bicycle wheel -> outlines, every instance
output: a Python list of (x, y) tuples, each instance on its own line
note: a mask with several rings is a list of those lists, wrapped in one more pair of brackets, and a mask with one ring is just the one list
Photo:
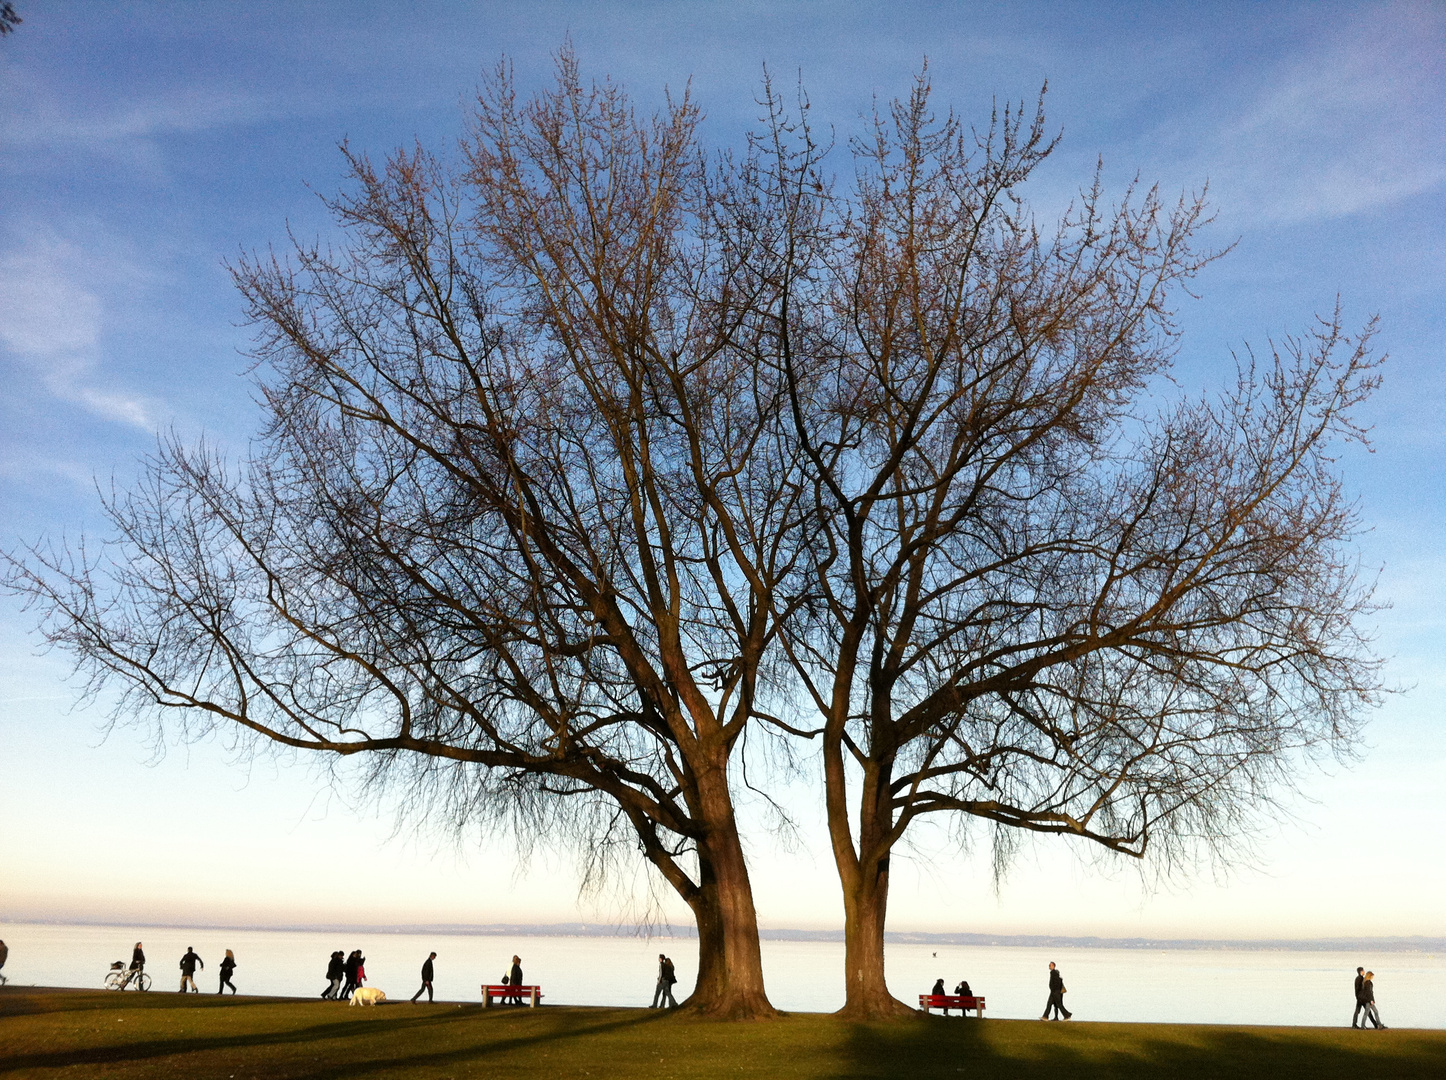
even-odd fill
[(151, 984), (151, 980), (148, 975), (142, 972), (133, 980), (133, 984), (138, 991), (149, 991)]
[(125, 973), (120, 971), (112, 971), (106, 976), (104, 986), (110, 990), (118, 990), (122, 988)]

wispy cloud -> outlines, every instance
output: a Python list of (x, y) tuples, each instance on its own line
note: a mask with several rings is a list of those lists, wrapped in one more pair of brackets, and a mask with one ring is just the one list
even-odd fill
[(1203, 108), (1210, 111), (1174, 134), (1186, 170), (1208, 177), (1231, 220), (1265, 224), (1281, 224), (1337, 217), (1379, 207), (1446, 185), (1446, 129), (1438, 112), (1444, 90), (1439, 50), (1446, 48), (1446, 15), (1441, 9), (1391, 8), (1399, 17), (1388, 20), (1369, 11), (1271, 69), (1219, 119), (1222, 102), (1238, 92), (1227, 87)]
[(100, 361), (104, 312), (100, 297), (85, 281), (96, 274), (98, 261), (110, 277), (138, 279), (139, 272), (114, 258), (102, 259), (53, 234), (37, 230), (0, 254), (0, 295), (5, 299), (0, 316), (0, 349), (31, 372), (52, 395), (73, 403), (102, 418), (150, 430), (155, 428), (153, 405), (144, 397), (107, 384), (100, 373)]

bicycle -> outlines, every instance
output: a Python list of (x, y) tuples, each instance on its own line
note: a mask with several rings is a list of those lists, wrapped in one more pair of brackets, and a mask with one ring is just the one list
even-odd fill
[(144, 992), (149, 990), (151, 985), (151, 978), (141, 969), (128, 969), (123, 962), (114, 962), (111, 967), (109, 974), (105, 977), (105, 985), (107, 989), (120, 991), (129, 988)]

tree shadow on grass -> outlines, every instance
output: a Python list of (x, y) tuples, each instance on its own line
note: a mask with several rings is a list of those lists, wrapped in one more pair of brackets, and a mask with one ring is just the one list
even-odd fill
[(1446, 1033), (1415, 1030), (1367, 1031), (1329, 1029), (1216, 1027), (1207, 1025), (1090, 1024), (1042, 1024), (1038, 1021), (947, 1021), (922, 1019), (900, 1024), (855, 1025), (840, 1049), (837, 1078), (921, 1077), (967, 1076), (971, 1080), (1054, 1080), (1083, 1077), (1128, 1080), (1168, 1077), (1172, 1080), (1257, 1078), (1268, 1080), (1364, 1080), (1386, 1076), (1394, 1080), (1439, 1080), (1446, 1075)]
[(45, 989), (17, 988), (0, 988), (0, 1019), (4, 1017), (123, 1009), (224, 1008), (271, 1006), (282, 1004), (313, 1004), (312, 1000), (249, 995), (181, 994), (174, 992), (145, 992), (58, 988)]
[[(185, 1034), (170, 1038), (146, 1038), (120, 1045), (7, 1053), (0, 1047), (0, 1075), (21, 1070), (48, 1070), (86, 1066), (138, 1067), (146, 1063), (160, 1065), (163, 1059), (199, 1055), (202, 1061), (228, 1061), (237, 1070), (260, 1075), (321, 1080), (441, 1067), (465, 1063), (485, 1066), (489, 1059), (640, 1027), (660, 1021), (663, 1016), (630, 1010), (589, 1010), (581, 1016), (571, 1009), (565, 1017), (544, 1009), (525, 1015), (470, 1006), (431, 1010), (409, 1017), (388, 1016), (380, 1023), (365, 1022), (371, 1017), (348, 1014), (331, 1021), (282, 1030), (255, 1031), (230, 1035)], [(287, 1057), (286, 1049), (308, 1047), (320, 1056), (309, 1062)], [(196, 1004), (183, 1000), (150, 1007), (184, 1009)], [(496, 1027), (504, 1025), (514, 1030), (500, 1034)], [(102, 1010), (107, 1002), (103, 1001), (88, 1008)], [(34, 1009), (38, 1013), (63, 1009)]]

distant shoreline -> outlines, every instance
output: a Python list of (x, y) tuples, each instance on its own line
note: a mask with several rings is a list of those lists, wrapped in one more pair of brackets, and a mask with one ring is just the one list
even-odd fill
[[(1194, 939), (890, 931), (886, 933), (887, 944), (991, 947), (1089, 948), (1143, 950), (1331, 952), (1399, 952), (1446, 953), (1446, 937), (1404, 936), (1279, 939)], [(656, 927), (582, 923), (527, 924), (366, 924), (326, 923), (273, 925), (192, 921), (148, 921), (77, 919), (11, 919), (0, 920), (0, 925), (123, 927), (153, 929), (218, 930), (286, 933), (358, 933), (396, 935), (498, 936), (693, 939), (697, 933), (690, 927)], [(801, 942), (843, 942), (843, 930), (782, 929), (760, 929), (763, 940)]]

